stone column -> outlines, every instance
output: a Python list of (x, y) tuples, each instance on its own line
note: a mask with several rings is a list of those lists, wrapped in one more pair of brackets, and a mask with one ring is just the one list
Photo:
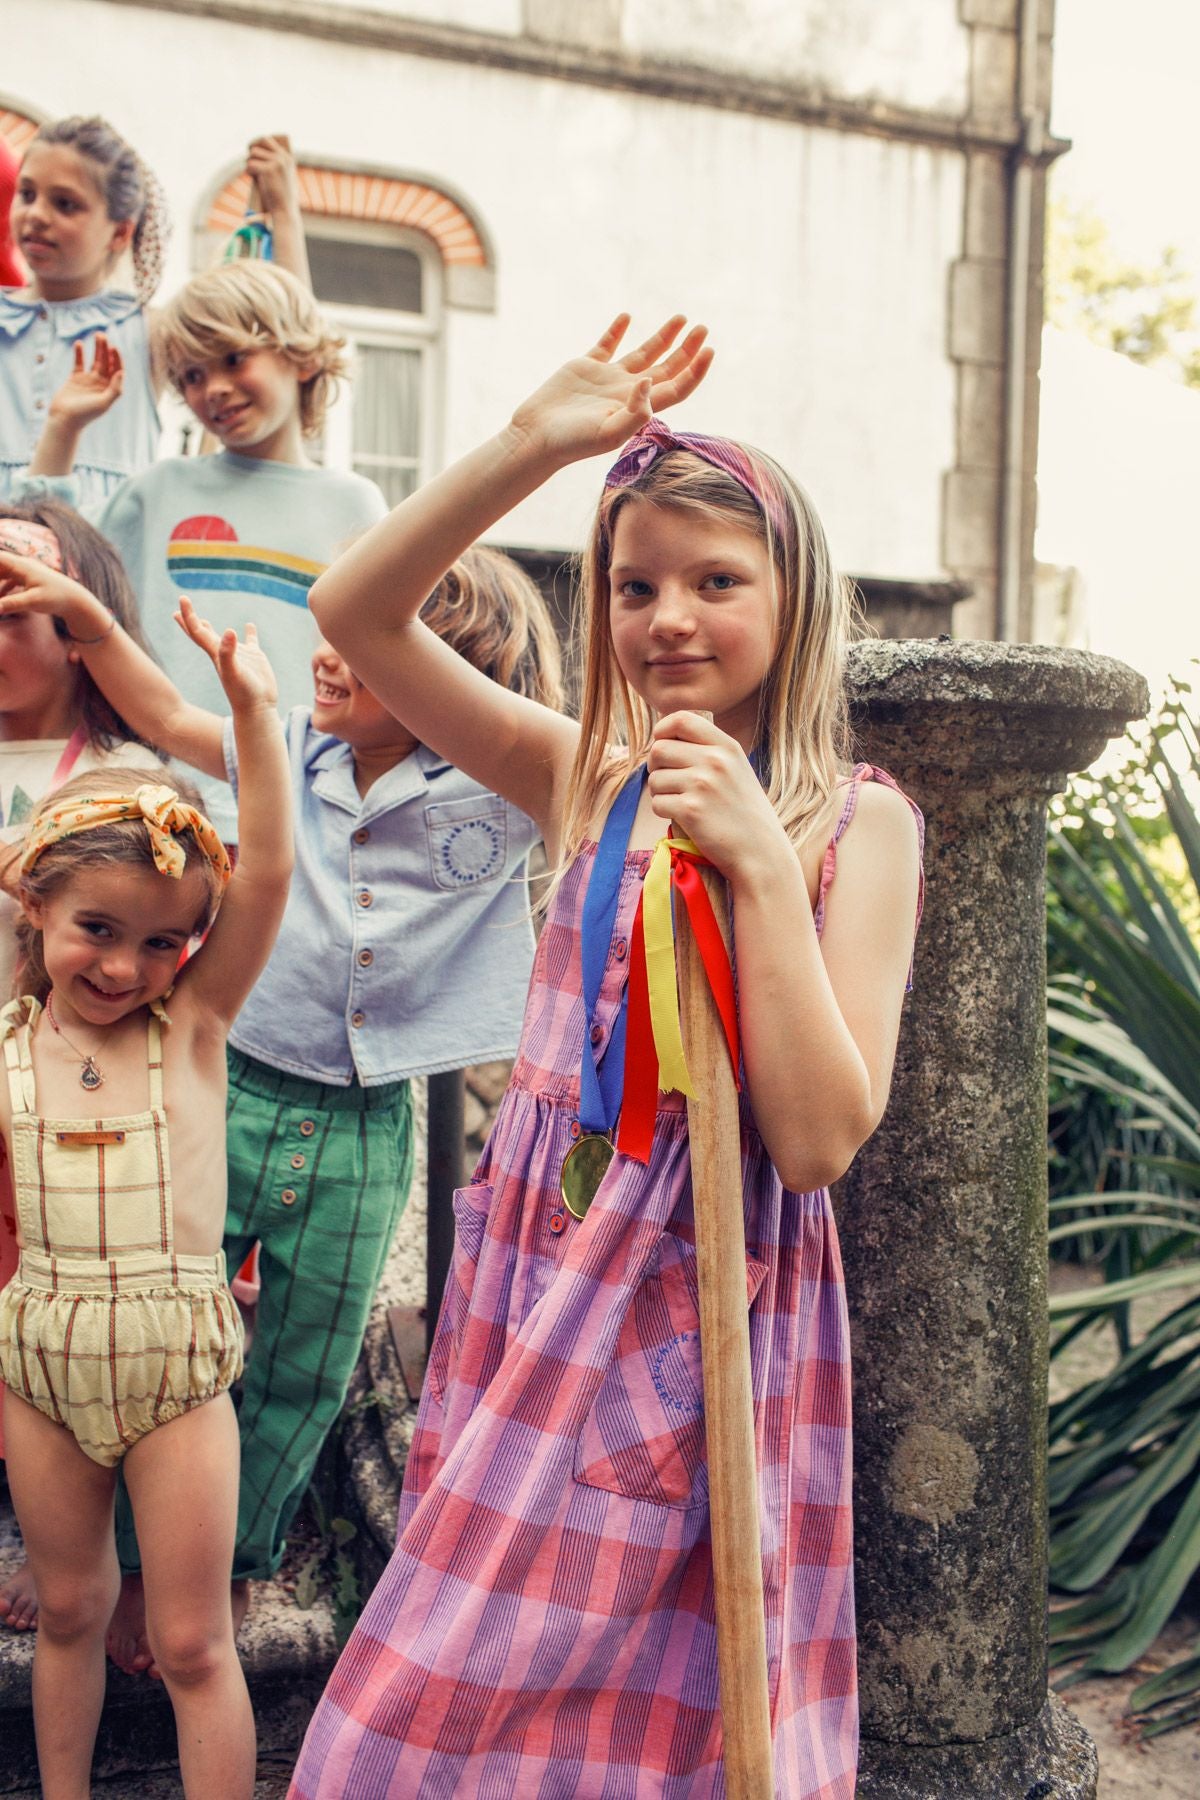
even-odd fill
[(1046, 1689), (1046, 1117), (1044, 872), (1046, 800), (1147, 707), (1146, 684), (1122, 663), (1073, 651), (982, 643), (891, 641), (856, 647), (849, 687), (861, 755), (891, 771), (926, 813), (926, 906), (887, 1116), (840, 1186), (837, 1203), (850, 1300), (854, 1365), (856, 1566), (862, 1722), (860, 1800), (1092, 1800), (1097, 1764), (1091, 1741)]

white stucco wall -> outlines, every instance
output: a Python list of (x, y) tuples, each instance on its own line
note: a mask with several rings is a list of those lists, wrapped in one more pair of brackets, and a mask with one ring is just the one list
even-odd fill
[(909, 107), (961, 113), (967, 104), (968, 32), (959, 21), (956, 0), (624, 0), (623, 37), (627, 48), (654, 57), (726, 68), (843, 96), (882, 98)]
[[(961, 251), (962, 159), (943, 152), (470, 65), (403, 56), (140, 8), (106, 8), (84, 0), (43, 0), (7, 21), (4, 87), (50, 115), (103, 108), (163, 179), (178, 220), (167, 288), (186, 279), (194, 211), (215, 177), (259, 130), (286, 130), (305, 159), (352, 159), (443, 180), (475, 209), (497, 251), (497, 311), (448, 311), (443, 341), (445, 454), (450, 460), (495, 427), (556, 361), (587, 346), (612, 315), (628, 305), (643, 331), (677, 308), (708, 322), (719, 354), (707, 385), (678, 415), (682, 423), (746, 437), (779, 456), (814, 493), (842, 565), (859, 573), (923, 579), (940, 574), (941, 480), (953, 460), (954, 387), (946, 350), (947, 265)], [(599, 487), (598, 468), (568, 470), (495, 533), (512, 541), (558, 547), (579, 541)], [(45, 58), (46, 35), (73, 46), (71, 58)]]

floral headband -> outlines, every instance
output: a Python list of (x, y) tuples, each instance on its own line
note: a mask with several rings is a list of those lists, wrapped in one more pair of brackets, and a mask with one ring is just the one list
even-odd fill
[(751, 495), (759, 508), (769, 519), (777, 536), (786, 543), (794, 536), (793, 528), (775, 493), (764, 488), (754, 464), (743, 448), (732, 440), (670, 430), (658, 417), (652, 417), (639, 433), (627, 443), (605, 476), (604, 489), (629, 486), (662, 456), (673, 450), (684, 450), (726, 473)]
[[(61, 547), (53, 532), (43, 524), (22, 518), (0, 517), (0, 550), (37, 560), (57, 572), (64, 572), (64, 562)], [(68, 567), (65, 572), (76, 578), (74, 570)]]
[(231, 861), (215, 828), (201, 812), (184, 802), (168, 785), (147, 783), (131, 794), (69, 797), (42, 813), (29, 831), (20, 865), (21, 874), (28, 873), (47, 849), (66, 838), (103, 825), (130, 820), (142, 820), (147, 826), (155, 867), (163, 874), (180, 880), (186, 865), (186, 854), (176, 835), (190, 832), (224, 887), (231, 877)]

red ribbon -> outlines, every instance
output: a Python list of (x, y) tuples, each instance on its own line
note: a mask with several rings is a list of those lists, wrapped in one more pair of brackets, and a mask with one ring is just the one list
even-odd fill
[[(650, 1159), (657, 1108), (659, 1064), (652, 1030), (643, 919), (643, 903), (640, 897), (631, 935), (623, 1098), (616, 1148), (644, 1164)], [(671, 847), (671, 890), (681, 896), (721, 1022), (736, 1086), (740, 1092), (740, 1060), (736, 1001), (731, 959), (699, 870), (713, 865), (700, 854)]]

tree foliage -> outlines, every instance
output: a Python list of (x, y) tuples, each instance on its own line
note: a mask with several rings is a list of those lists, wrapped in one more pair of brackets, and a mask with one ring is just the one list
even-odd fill
[(1141, 262), (1125, 257), (1113, 241), (1107, 224), (1091, 208), (1052, 201), (1047, 214), (1046, 271), (1046, 316), (1051, 324), (1083, 336), (1142, 365), (1163, 367), (1177, 374), (1189, 386), (1200, 386), (1200, 333), (1195, 280), (1173, 245), (1164, 248), (1155, 262)]

